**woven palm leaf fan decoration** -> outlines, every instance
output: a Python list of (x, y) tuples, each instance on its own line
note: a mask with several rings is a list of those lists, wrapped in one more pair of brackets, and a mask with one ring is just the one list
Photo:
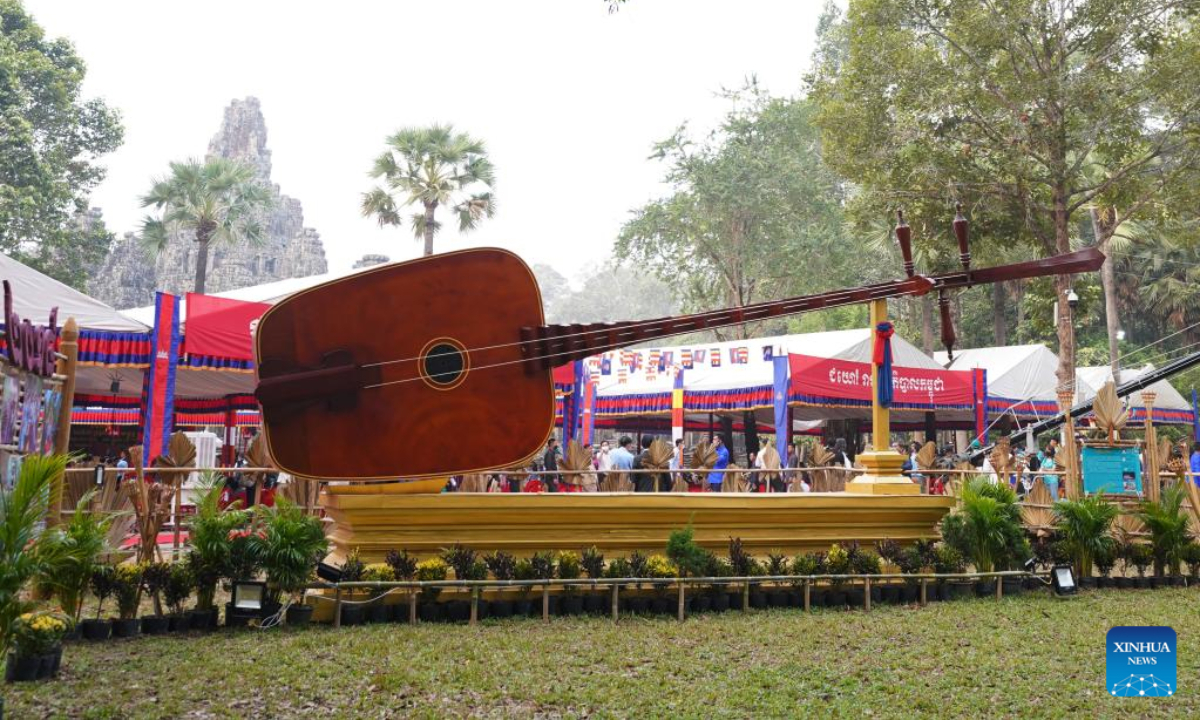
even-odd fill
[[(834, 453), (821, 444), (815, 443), (810, 458), (810, 467), (817, 468), (826, 468), (834, 459)], [(826, 469), (812, 470), (813, 485), (812, 490), (816, 492), (829, 492), (832, 483), (829, 475), (830, 471)]]
[(459, 488), (459, 492), (474, 493), (481, 493), (486, 492), (488, 480), (487, 476), (483, 474), (468, 474), (463, 476)]
[(920, 449), (917, 454), (917, 461), (918, 469), (925, 471), (930, 471), (935, 469), (935, 465), (937, 458), (936, 444), (932, 441), (927, 441)]
[(781, 461), (780, 455), (773, 445), (767, 445), (767, 447), (761, 451), (760, 458), (763, 468), (762, 477), (767, 483), (780, 477)]
[(740, 466), (731, 463), (726, 469), (735, 472), (723, 472), (722, 492), (729, 493), (746, 492), (747, 486), (744, 473), (735, 471), (740, 470)]
[(1035, 480), (1030, 491), (1020, 506), (1022, 522), (1026, 530), (1040, 537), (1050, 536), (1054, 528), (1053, 497), (1043, 481), (1040, 477)]
[(1147, 536), (1148, 534), (1144, 525), (1138, 517), (1132, 513), (1122, 511), (1114, 520), (1109, 533), (1120, 542), (1125, 543), (1130, 542), (1134, 539), (1140, 537)]
[(581, 487), (586, 489), (595, 490), (597, 483), (591, 456), (581, 445), (578, 441), (572, 440), (568, 445), (567, 450), (559, 465), (560, 469), (566, 473), (562, 477), (563, 482), (570, 485)]
[(717, 454), (713, 445), (706, 441), (701, 440), (693, 449), (691, 456), (691, 468), (698, 470), (711, 470), (717, 461)]
[(1097, 426), (1102, 438), (1112, 443), (1119, 439), (1119, 433), (1126, 425), (1129, 419), (1129, 411), (1123, 405), (1117, 396), (1114, 383), (1110, 379), (1097, 393), (1093, 403), (1093, 412)]
[[(264, 435), (260, 434), (254, 437), (248, 447), (246, 453), (246, 459), (251, 467), (263, 468), (272, 466), (272, 462), (267, 451), (267, 444)], [(257, 472), (244, 474), (244, 477), (250, 480), (256, 485), (260, 485), (265, 478), (265, 473)]]
[(1000, 438), (994, 447), (989, 459), (992, 466), (995, 471), (999, 476), (1006, 477), (1012, 464), (1012, 457), (1009, 437), (1005, 436)]
[[(130, 498), (134, 513), (135, 530), (138, 535), (137, 558), (138, 562), (152, 562), (158, 552), (157, 540), (160, 530), (170, 517), (172, 502), (175, 496), (173, 482), (153, 483), (142, 481), (142, 446), (136, 446), (129, 449), (129, 454), (133, 461), (139, 478), (131, 483), (134, 487), (130, 493)], [(194, 460), (194, 445), (191, 454)], [(175, 465), (163, 465), (163, 467), (171, 467)]]
[[(647, 470), (657, 470), (664, 471), (668, 470), (673, 451), (671, 446), (668, 442), (661, 438), (655, 438), (647, 449), (643, 461), (643, 467)], [(658, 489), (657, 482), (658, 478), (655, 476), (655, 491)]]

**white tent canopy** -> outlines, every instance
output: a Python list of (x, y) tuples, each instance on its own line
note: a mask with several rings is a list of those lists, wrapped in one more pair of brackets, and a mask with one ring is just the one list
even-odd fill
[(9, 281), (13, 292), (13, 308), (16, 313), (36, 325), (46, 324), (51, 308), (58, 308), (58, 321), (61, 326), (69, 318), (73, 317), (81, 329), (127, 332), (148, 332), (148, 325), (126, 316), (103, 303), (7, 256), (0, 253), (0, 279)]
[[(1094, 397), (1097, 390), (1103, 387), (1112, 377), (1111, 366), (1077, 367), (1078, 387), (1076, 402), (1084, 402)], [(1153, 404), (1155, 408), (1165, 410), (1191, 411), (1193, 406), (1166, 380), (1159, 380), (1145, 389), (1157, 394)], [(1129, 382), (1156, 368), (1151, 364), (1136, 369), (1124, 368), (1120, 371), (1120, 383)], [(1126, 397), (1127, 406), (1136, 409), (1145, 409), (1140, 392), (1136, 392)]]

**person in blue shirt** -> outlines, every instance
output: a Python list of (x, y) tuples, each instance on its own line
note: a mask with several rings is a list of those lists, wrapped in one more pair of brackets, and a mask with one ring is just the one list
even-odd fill
[(723, 441), (719, 435), (713, 439), (714, 450), (717, 456), (717, 459), (713, 467), (713, 471), (709, 473), (708, 478), (711, 492), (720, 492), (723, 479), (723, 470), (728, 467), (730, 459), (730, 454), (728, 448), (724, 446)]
[(633, 438), (626, 436), (622, 436), (618, 442), (618, 448), (609, 454), (612, 464), (611, 469), (614, 471), (625, 471), (632, 470), (635, 457), (632, 451), (634, 444)]
[(1198, 486), (1200, 486), (1200, 443), (1193, 444), (1193, 451), (1190, 457), (1190, 472), (1193, 474), (1192, 477), (1193, 482)]

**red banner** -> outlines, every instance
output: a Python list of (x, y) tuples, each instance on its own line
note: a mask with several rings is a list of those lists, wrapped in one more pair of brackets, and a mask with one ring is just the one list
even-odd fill
[(186, 308), (186, 353), (244, 360), (253, 360), (252, 329), (264, 312), (270, 308), (270, 304), (246, 302), (188, 292)]
[[(871, 364), (793, 354), (789, 356), (792, 394), (810, 398), (819, 398), (826, 401), (847, 400), (871, 402)], [(974, 401), (972, 377), (970, 372), (913, 368), (893, 366), (893, 403), (902, 405), (949, 406), (973, 407)]]

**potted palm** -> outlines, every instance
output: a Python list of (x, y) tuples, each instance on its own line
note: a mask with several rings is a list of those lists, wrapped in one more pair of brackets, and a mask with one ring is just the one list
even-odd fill
[(1109, 533), (1112, 524), (1118, 513), (1117, 506), (1108, 502), (1099, 494), (1077, 500), (1059, 500), (1054, 505), (1055, 525), (1061, 539), (1072, 558), (1074, 570), (1081, 588), (1095, 588), (1096, 582), (1092, 575), (1094, 561), (1097, 555), (1109, 551), (1113, 541)]
[[(604, 577), (605, 571), (605, 557), (596, 547), (592, 546), (582, 551), (580, 559), (583, 570), (589, 579), (598, 579)], [(589, 592), (584, 597), (584, 611), (590, 614), (603, 614), (606, 606), (606, 595), (602, 592)]]
[(1188, 564), (1190, 572), (1190, 578), (1194, 585), (1200, 578), (1200, 544), (1192, 542), (1185, 548), (1181, 554), (1184, 561)]
[(142, 631), (141, 624), (137, 616), (141, 595), (142, 579), (141, 575), (142, 567), (134, 563), (123, 563), (115, 567), (113, 573), (113, 592), (118, 608), (118, 618), (113, 623), (114, 634), (121, 637), (132, 637)]
[(215, 595), (217, 587), (223, 577), (235, 578), (236, 571), (232, 570), (232, 534), (246, 523), (248, 513), (235, 509), (222, 509), (220, 502), (222, 487), (211, 475), (206, 485), (202, 486), (196, 502), (196, 512), (191, 516), (189, 524), (189, 553), (186, 560), (196, 585), (196, 606), (191, 615), (190, 626), (200, 629), (217, 627), (219, 619), (219, 610), (215, 602)]
[[(65, 614), (75, 623), (79, 623), (83, 601), (94, 571), (103, 555), (109, 550), (107, 538), (113, 517), (100, 515), (91, 509), (91, 498), (93, 493), (89, 492), (80, 499), (69, 524), (46, 531), (35, 543), (39, 571), (35, 581), (42, 592), (57, 599)], [(106, 639), (112, 627), (107, 620), (94, 619), (82, 624), (84, 635), (90, 639)]]
[[(515, 576), (517, 561), (511, 554), (501, 551), (497, 551), (484, 557), (484, 562), (487, 569), (496, 580), (503, 581), (513, 580)], [(514, 605), (512, 601), (501, 596), (491, 602), (491, 615), (498, 618), (507, 618), (513, 615)]]
[[(391, 567), (394, 580), (403, 582), (411, 581), (415, 578), (417, 563), (417, 559), (404, 550), (399, 551), (390, 550), (384, 560)], [(396, 603), (392, 605), (392, 620), (398, 622), (407, 620), (407, 604)]]
[[(264, 570), (267, 586), (267, 593), (262, 612), (264, 618), (278, 613), (284, 601), (288, 603), (288, 624), (304, 625), (311, 617), (312, 609), (301, 602), (304, 589), (314, 576), (316, 565), (329, 549), (321, 521), (285, 499), (279, 498), (273, 507), (259, 506), (260, 530), (249, 537), (249, 553)], [(343, 566), (343, 580), (347, 580)], [(303, 608), (292, 612), (292, 607)]]
[[(92, 594), (97, 600), (96, 620), (102, 620), (103, 606), (106, 599), (112, 596), (115, 582), (113, 566), (108, 564), (99, 564), (94, 569), (89, 583)], [(114, 636), (123, 637), (129, 636), (112, 628)], [(108, 621), (110, 626), (114, 625), (112, 621)]]
[(171, 632), (187, 632), (190, 628), (190, 616), (186, 609), (186, 601), (190, 598), (194, 585), (193, 578), (186, 563), (174, 563), (169, 566), (169, 571), (162, 589), (163, 600), (169, 612), (168, 618), (169, 624), (167, 629)]
[(1155, 587), (1159, 582), (1172, 584), (1181, 583), (1180, 572), (1183, 551), (1191, 540), (1189, 525), (1190, 519), (1183, 506), (1187, 491), (1181, 484), (1163, 488), (1159, 501), (1143, 501), (1137, 515), (1150, 535), (1156, 576), (1163, 580), (1152, 580), (1151, 586)]
[[(944, 517), (941, 526), (942, 535), (945, 541), (957, 549), (972, 562), (977, 572), (986, 573), (1004, 569), (1016, 560), (1021, 549), (1027, 546), (1023, 533), (1015, 492), (1006, 484), (993, 484), (988, 477), (974, 477), (962, 488), (962, 509)], [(985, 596), (995, 593), (995, 579), (987, 579), (976, 583), (976, 593)]]
[(142, 587), (145, 593), (151, 597), (154, 610), (153, 615), (143, 615), (141, 621), (143, 634), (154, 635), (170, 631), (170, 620), (163, 611), (162, 598), (162, 592), (169, 581), (170, 575), (170, 565), (163, 562), (143, 563), (141, 569)]

